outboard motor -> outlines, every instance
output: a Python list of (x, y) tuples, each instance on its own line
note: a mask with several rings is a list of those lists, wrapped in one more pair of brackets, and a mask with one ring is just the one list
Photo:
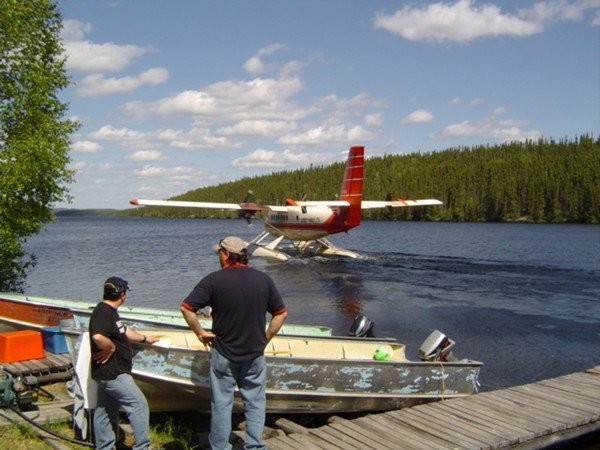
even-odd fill
[(372, 331), (375, 323), (363, 315), (357, 315), (354, 320), (352, 324), (348, 333), (349, 336), (358, 337), (375, 337)]
[(454, 340), (449, 339), (446, 335), (435, 329), (422, 344), (419, 350), (419, 355), (422, 361), (443, 361), (441, 362), (450, 361), (455, 361), (458, 359), (452, 354), (451, 350), (455, 344)]

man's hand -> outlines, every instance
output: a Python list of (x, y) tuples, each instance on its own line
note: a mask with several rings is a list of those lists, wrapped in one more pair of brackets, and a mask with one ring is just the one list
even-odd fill
[(155, 335), (149, 335), (145, 336), (145, 341), (142, 341), (151, 344), (153, 344), (159, 341), (160, 339), (160, 337)]
[(190, 328), (195, 334), (205, 347), (208, 350), (212, 344), (213, 339), (217, 336), (213, 332), (209, 330), (205, 330), (201, 325), (197, 316), (196, 311), (192, 311), (183, 306), (183, 302), (180, 309), (186, 322)]
[(199, 339), (204, 345), (207, 350), (211, 347), (213, 339), (217, 336), (211, 331), (201, 329), (201, 331), (196, 335)]
[(287, 311), (272, 317), (266, 330), (266, 335), (267, 343), (269, 343), (272, 338), (276, 335), (283, 325), (287, 317)]
[(92, 359), (99, 364), (105, 364), (112, 356), (116, 350), (116, 346), (109, 338), (98, 333), (91, 336), (92, 339), (96, 345), (98, 351), (92, 355)]

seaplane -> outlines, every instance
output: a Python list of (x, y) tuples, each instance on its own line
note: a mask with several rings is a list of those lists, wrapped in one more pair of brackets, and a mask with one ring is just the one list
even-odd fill
[(347, 159), (339, 196), (336, 200), (326, 201), (295, 200), (287, 197), (284, 205), (266, 205), (249, 202), (247, 197), (243, 203), (230, 203), (134, 199), (129, 202), (137, 206), (159, 206), (237, 210), (238, 216), (249, 221), (258, 213), (266, 213), (265, 230), (247, 244), (249, 255), (271, 258), (284, 261), (289, 259), (290, 255), (278, 250), (284, 239), (290, 242), (294, 248), (302, 254), (341, 256), (355, 258), (359, 257), (358, 253), (337, 247), (328, 240), (327, 236), (348, 231), (360, 225), (361, 221), (361, 213), (363, 209), (404, 207), (442, 205), (442, 201), (435, 199), (410, 200), (399, 198), (393, 200), (389, 194), (383, 201), (373, 201), (363, 200), (364, 160), (364, 146), (351, 146)]

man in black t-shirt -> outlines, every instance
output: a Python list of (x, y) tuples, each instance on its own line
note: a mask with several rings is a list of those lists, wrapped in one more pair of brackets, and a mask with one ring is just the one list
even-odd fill
[(124, 302), (129, 289), (128, 282), (118, 277), (112, 277), (105, 280), (103, 301), (97, 304), (92, 313), (89, 324), (89, 329), (92, 358), (91, 371), (92, 377), (98, 384), (98, 397), (93, 419), (95, 444), (97, 450), (111, 450), (116, 442), (115, 430), (117, 429), (119, 417), (119, 407), (123, 408), (133, 429), (135, 445), (131, 448), (137, 450), (148, 449), (150, 445), (149, 435), (149, 411), (146, 399), (131, 377), (132, 363), (132, 350), (129, 341), (153, 343), (160, 339), (156, 336), (146, 336), (125, 325), (120, 319), (117, 310)]
[[(247, 448), (266, 449), (262, 436), (264, 427), (266, 404), (266, 363), (264, 355), (265, 346), (283, 325), (287, 315), (286, 307), (272, 279), (266, 274), (247, 266), (247, 251), (245, 242), (237, 237), (228, 237), (220, 241), (217, 247), (221, 270), (209, 274), (203, 278), (181, 304), (181, 311), (191, 329), (205, 346), (210, 347), (211, 425), (209, 439), (212, 450), (231, 449), (229, 442), (234, 391), (236, 384), (243, 399), (246, 424)], [(212, 309), (213, 322), (211, 331), (203, 329), (198, 320), (197, 311), (209, 305)], [(266, 313), (272, 316), (267, 328)]]

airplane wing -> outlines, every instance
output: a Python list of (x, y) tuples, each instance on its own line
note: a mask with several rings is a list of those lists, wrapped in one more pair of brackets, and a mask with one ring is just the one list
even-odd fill
[(284, 206), (263, 205), (243, 203), (229, 203), (207, 202), (185, 201), (163, 200), (132, 199), (130, 203), (137, 206), (156, 206), (179, 207), (199, 208), (218, 209), (243, 210), (262, 211), (287, 211)]
[[(270, 211), (287, 212), (287, 206), (267, 205), (261, 205), (253, 203), (230, 203), (208, 202), (184, 201), (132, 199), (130, 203), (137, 206), (157, 206), (180, 207), (198, 208), (219, 209), (240, 210), (249, 211)], [(363, 200), (361, 204), (361, 209), (370, 209), (392, 207), (405, 207), (435, 205), (442, 205), (443, 203), (436, 199), (408, 200), (398, 199), (389, 201), (367, 201)], [(336, 207), (345, 207), (350, 205), (347, 201), (337, 200), (338, 201), (295, 201), (294, 206), (313, 206)]]
[[(417, 206), (440, 205), (444, 203), (436, 199), (407, 200), (403, 199), (398, 199), (391, 201), (367, 201), (363, 200), (361, 203), (361, 209), (370, 209), (392, 207), (407, 207)], [(350, 206), (349, 202), (340, 200), (341, 201), (295, 201), (294, 206), (315, 206), (338, 207)]]
[(441, 205), (444, 203), (436, 199), (407, 200), (401, 199), (389, 201), (362, 201), (361, 206), (362, 209), (369, 209), (391, 207), (403, 207), (420, 206), (437, 205)]

